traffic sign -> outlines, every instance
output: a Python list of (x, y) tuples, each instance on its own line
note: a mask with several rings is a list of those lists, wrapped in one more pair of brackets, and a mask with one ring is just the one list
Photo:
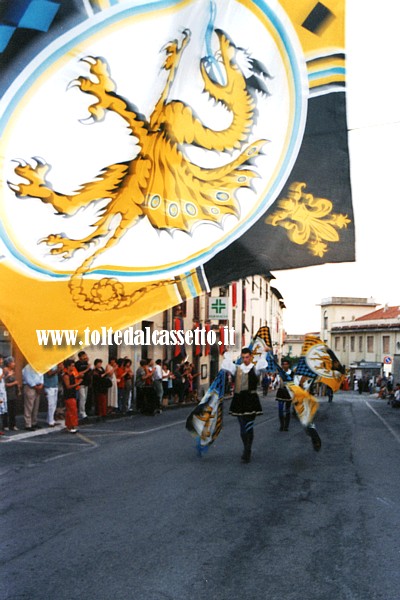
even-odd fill
[(392, 357), (388, 356), (385, 356), (383, 361), (384, 363), (384, 364), (388, 365), (392, 364)]

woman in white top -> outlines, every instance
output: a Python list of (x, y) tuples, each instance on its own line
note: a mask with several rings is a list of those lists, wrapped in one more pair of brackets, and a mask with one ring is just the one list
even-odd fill
[(109, 363), (106, 367), (106, 376), (109, 377), (112, 383), (112, 386), (108, 388), (108, 399), (107, 406), (111, 409), (112, 413), (118, 409), (118, 393), (116, 373), (115, 373), (118, 366), (116, 359), (111, 359)]

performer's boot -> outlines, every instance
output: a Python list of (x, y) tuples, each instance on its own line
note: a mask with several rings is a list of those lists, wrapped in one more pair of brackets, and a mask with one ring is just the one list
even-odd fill
[(280, 424), (279, 432), (280, 431), (284, 431), (285, 422), (285, 418), (283, 416), (279, 416)]
[(314, 424), (311, 423), (311, 424), (306, 427), (306, 434), (310, 436), (314, 450), (318, 452), (321, 448), (321, 440), (319, 435), (316, 429)]
[(284, 422), (283, 431), (286, 431), (286, 433), (289, 429), (290, 417), (290, 413), (288, 414), (286, 414), (284, 418)]

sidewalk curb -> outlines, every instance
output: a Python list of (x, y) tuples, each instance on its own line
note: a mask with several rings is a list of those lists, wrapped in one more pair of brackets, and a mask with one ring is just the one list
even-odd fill
[[(4, 436), (0, 436), (0, 444), (15, 441), (19, 441), (50, 434), (58, 432), (66, 432), (64, 420), (56, 421), (56, 427), (49, 427), (46, 422), (46, 415), (44, 412), (39, 420), (39, 424), (46, 423), (46, 425), (43, 425), (38, 429), (34, 431), (24, 431), (22, 427), (18, 433), (10, 432), (6, 432)], [(92, 425), (128, 418), (126, 417), (147, 416), (135, 411), (131, 411), (124, 414), (111, 414), (106, 417), (106, 421), (103, 421), (102, 418), (96, 415), (91, 415), (87, 417), (87, 420), (79, 419), (79, 427), (83, 428), (88, 425)], [(166, 407), (162, 407), (163, 411), (173, 410), (179, 408), (194, 407), (199, 403), (195, 402), (190, 403), (180, 404), (172, 404)]]

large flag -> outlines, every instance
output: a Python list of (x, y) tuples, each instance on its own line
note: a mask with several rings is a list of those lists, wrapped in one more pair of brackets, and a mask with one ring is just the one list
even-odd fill
[(292, 169), (277, 199), (244, 235), (210, 260), (205, 266), (205, 272), (210, 286), (221, 285), (233, 280), (255, 274), (269, 275), (268, 271), (355, 260), (355, 232), (351, 193), (346, 112), (344, 28), (344, 0), (317, 2), (282, 0), (282, 5), (291, 19), (302, 47), (308, 79), (307, 117), (300, 150)]
[[(331, 388), (333, 392), (338, 391), (345, 379), (345, 368), (340, 362), (332, 350), (322, 340), (315, 336), (311, 335), (306, 335), (302, 350), (302, 357), (305, 362), (308, 369), (313, 372), (317, 382), (323, 383)], [(299, 368), (295, 371), (299, 374)]]
[(339, 390), (345, 378), (345, 369), (341, 364), (331, 349), (321, 340), (317, 337), (312, 335), (307, 335), (303, 344), (301, 355), (293, 376), (289, 376), (279, 367), (279, 373), (284, 380), (293, 402), (294, 407), (301, 423), (306, 427), (312, 424), (313, 420), (318, 409), (318, 401), (310, 391), (312, 384), (321, 383), (328, 385), (334, 393)]
[[(77, 0), (73, 2), (42, 0), (3, 1), (0, 11), (1, 100), (0, 105), (0, 256), (0, 316), (28, 360), (40, 372), (83, 346), (86, 341), (82, 331), (106, 326), (120, 329), (210, 289), (202, 266), (244, 236), (260, 236), (256, 246), (246, 245), (255, 265), (260, 248), (266, 252), (264, 269), (298, 265), (299, 250), (306, 252), (306, 261), (329, 260), (341, 249), (351, 248), (353, 226), (348, 179), (346, 135), (342, 128), (344, 113), (344, 65), (343, 42), (344, 0), (327, 0), (323, 3), (252, 0), (155, 0)], [(38, 344), (37, 332), (56, 329), (75, 333), (66, 344), (49, 347)], [(283, 236), (286, 253), (276, 249), (275, 235)], [(221, 274), (219, 267), (209, 274), (212, 281)], [(350, 260), (347, 252), (336, 260)], [(321, 125), (330, 141), (326, 143)]]

